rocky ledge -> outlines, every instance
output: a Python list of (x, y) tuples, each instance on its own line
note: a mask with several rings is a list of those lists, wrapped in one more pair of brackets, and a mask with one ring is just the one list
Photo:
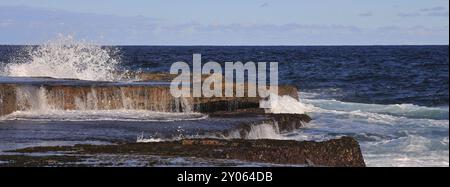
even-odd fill
[[(278, 134), (289, 132), (300, 128), (310, 121), (310, 117), (304, 114), (267, 114), (260, 106), (260, 97), (216, 97), (208, 98), (204, 97), (196, 98), (189, 97), (175, 98), (171, 96), (168, 82), (172, 77), (166, 74), (139, 74), (139, 81), (128, 83), (99, 82), (76, 80), (69, 80), (46, 78), (5, 78), (0, 81), (0, 117), (19, 111), (47, 109), (66, 110), (119, 110), (123, 109), (144, 110), (163, 112), (198, 112), (208, 114), (210, 121), (205, 121), (209, 127), (210, 122), (240, 118), (248, 118), (246, 122), (240, 121), (229, 124), (223, 124), (223, 128), (210, 130), (198, 139), (177, 139), (171, 141), (140, 143), (121, 142), (110, 145), (86, 145), (43, 147), (33, 147), (12, 151), (12, 154), (0, 155), (0, 166), (91, 166), (89, 160), (95, 159), (102, 155), (115, 155), (122, 158), (118, 160), (113, 160), (107, 165), (118, 166), (125, 164), (139, 155), (145, 166), (155, 161), (154, 156), (178, 158), (193, 158), (219, 160), (235, 160), (249, 162), (290, 165), (311, 166), (364, 167), (365, 163), (358, 143), (355, 139), (348, 137), (321, 142), (260, 139), (268, 129)], [(279, 86), (279, 96), (286, 95), (298, 99), (298, 94), (296, 86)], [(156, 126), (152, 132), (160, 132)], [(250, 140), (255, 138), (259, 140)]]
[[(35, 109), (48, 108), (62, 110), (119, 110), (124, 109), (145, 110), (161, 112), (197, 112), (204, 113), (227, 112), (243, 112), (250, 109), (255, 110), (259, 109), (259, 113), (265, 112), (259, 107), (261, 98), (257, 97), (190, 97), (176, 98), (170, 95), (170, 82), (165, 79), (166, 74), (146, 74), (146, 82), (102, 82), (64, 79), (42, 78), (25, 78), (21, 77), (7, 78), (0, 79), (0, 117), (14, 112)], [(283, 85), (278, 88), (280, 96), (287, 95), (294, 98), (298, 98), (297, 88), (295, 86)], [(150, 78), (154, 80), (147, 80)], [(161, 82), (161, 80), (168, 82)]]
[[(322, 142), (302, 141), (304, 142), (293, 141), (271, 140), (243, 140), (235, 139), (231, 140), (213, 139), (186, 139), (177, 141), (142, 143), (131, 143), (112, 145), (82, 145), (50, 147), (36, 147), (21, 149), (12, 152), (25, 154), (30, 153), (52, 153), (65, 154), (65, 156), (46, 156), (42, 157), (36, 156), (0, 156), (0, 165), (23, 166), (51, 166), (56, 162), (61, 166), (71, 166), (76, 165), (84, 160), (89, 159), (90, 155), (120, 155), (124, 157), (131, 157), (134, 155), (146, 156), (150, 159), (153, 156), (199, 158), (206, 159), (227, 159), (244, 161), (256, 163), (266, 163), (287, 165), (294, 166), (357, 167), (366, 167), (363, 158), (358, 142), (354, 139), (349, 137), (342, 137), (342, 138)], [(119, 162), (114, 165), (121, 165)]]

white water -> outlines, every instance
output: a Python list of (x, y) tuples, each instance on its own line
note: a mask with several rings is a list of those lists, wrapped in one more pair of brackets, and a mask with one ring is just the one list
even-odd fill
[(38, 110), (36, 111), (17, 111), (11, 114), (1, 117), (0, 116), (0, 120), (21, 120), (44, 121), (130, 121), (153, 122), (166, 122), (175, 121), (198, 120), (205, 119), (209, 116), (203, 114), (195, 113), (178, 113), (158, 112), (154, 112), (146, 110), (46, 110), (44, 111)]
[[(186, 113), (192, 113), (192, 108), (191, 103), (187, 100), (183, 98), (173, 98), (169, 95), (168, 90), (165, 92), (158, 89), (149, 89), (145, 90), (145, 95), (140, 92), (135, 92), (128, 90), (125, 88), (118, 88), (114, 92), (91, 88), (85, 89), (79, 94), (70, 95), (65, 95), (64, 90), (59, 89), (48, 89), (44, 87), (36, 86), (16, 86), (16, 100), (17, 110), (24, 111), (42, 111), (57, 110), (80, 110), (84, 111), (88, 110), (92, 111), (99, 110), (146, 110), (160, 112), (177, 112), (182, 111)], [(73, 108), (67, 108), (67, 106), (71, 106)]]
[(260, 139), (275, 139), (282, 140), (289, 139), (281, 134), (277, 123), (263, 123), (261, 124), (257, 124), (251, 125), (248, 132), (242, 132), (242, 129), (233, 130), (225, 134), (219, 133), (215, 133), (203, 135), (183, 135), (183, 128), (178, 129), (180, 135), (175, 137), (160, 139), (162, 138), (147, 137), (143, 134), (137, 136), (136, 143), (147, 143), (154, 142), (171, 141), (180, 140), (184, 138), (194, 138), (192, 139), (201, 138), (208, 138), (231, 139), (249, 139), (253, 140)]
[(137, 136), (137, 138), (136, 142), (139, 143), (145, 143), (158, 142), (167, 141), (167, 140), (159, 138), (155, 138), (149, 137), (151, 138), (146, 138), (144, 135), (144, 133), (140, 134), (142, 135)]
[(231, 133), (226, 136), (218, 136), (220, 137), (213, 136), (212, 138), (236, 139), (277, 139), (281, 140), (282, 139), (286, 139), (280, 132), (276, 123), (275, 124), (271, 124), (263, 123), (264, 124), (251, 125), (249, 132), (243, 136), (243, 135), (240, 134), (240, 130), (232, 131)]
[(59, 36), (56, 40), (52, 40), (44, 43), (36, 48), (29, 47), (22, 52), (26, 53), (27, 58), (22, 58), (12, 59), (12, 63), (7, 64), (2, 67), (3, 74), (9, 76), (38, 77), (42, 77), (65, 78), (87, 80), (104, 81), (113, 81), (120, 80), (121, 76), (117, 74), (120, 59), (110, 56), (116, 51), (103, 48), (97, 45), (84, 41), (77, 41), (71, 36)]
[(251, 126), (251, 129), (249, 133), (245, 138), (248, 139), (283, 139), (283, 137), (280, 133), (277, 125), (266, 124), (263, 124), (259, 125)]
[(419, 106), (411, 104), (394, 104), (390, 105), (370, 104), (344, 102), (333, 100), (312, 99), (314, 100), (304, 100), (306, 102), (322, 109), (326, 109), (335, 110), (346, 112), (357, 112), (383, 114), (394, 116), (421, 119), (449, 119), (449, 112), (448, 108), (429, 107)]
[[(248, 133), (243, 138), (239, 131), (233, 132), (222, 138), (271, 139), (296, 140), (300, 141), (307, 140), (322, 141), (347, 136), (355, 137), (360, 143), (364, 158), (368, 166), (395, 166), (399, 167), (412, 166), (449, 166), (449, 141), (448, 130), (449, 126), (448, 115), (448, 107), (428, 107), (418, 106), (409, 104), (395, 105), (363, 104), (311, 98), (307, 99), (301, 99), (301, 102), (287, 96), (283, 96), (267, 101), (272, 107), (267, 111), (275, 113), (306, 113), (314, 118), (306, 127), (291, 133), (280, 134), (276, 124), (267, 124), (253, 125)], [(156, 138), (144, 138), (137, 141), (143, 142), (164, 141)], [(300, 96), (306, 95), (300, 92)]]
[[(139, 105), (146, 104), (132, 99), (138, 97), (131, 94), (125, 94), (119, 90), (119, 94), (113, 95), (116, 97), (103, 99), (99, 98), (104, 93), (97, 93), (93, 88), (80, 97), (74, 97), (74, 102), (69, 102), (65, 103), (63, 93), (55, 92), (51, 92), (43, 87), (31, 86), (18, 86), (16, 89), (16, 99), (17, 111), (4, 116), (0, 116), (0, 121), (5, 120), (21, 120), (44, 121), (141, 121), (152, 122), (150, 121), (163, 122), (189, 120), (199, 120), (207, 118), (207, 115), (192, 112), (189, 102), (181, 99), (176, 102), (160, 102), (161, 106), (155, 105), (147, 104), (147, 109), (140, 109)], [(118, 106), (105, 104), (105, 109), (96, 105), (99, 103), (108, 103), (113, 100), (116, 101)], [(74, 105), (74, 110), (65, 110), (64, 105)], [(157, 99), (162, 100), (163, 98), (157, 92), (148, 94), (153, 94)], [(177, 111), (181, 108), (184, 112), (174, 112), (169, 109), (173, 108)], [(150, 96), (144, 101), (153, 101)], [(168, 112), (163, 109), (169, 108)]]
[(273, 113), (277, 114), (284, 113), (299, 114), (303, 114), (311, 111), (312, 107), (303, 103), (299, 102), (295, 99), (289, 96), (279, 96), (275, 94), (271, 94), (268, 98), (268, 100), (264, 100), (260, 101), (260, 106), (261, 106), (266, 109), (267, 114), (268, 113)]
[(272, 106), (277, 106), (276, 111), (280, 111), (278, 108), (282, 108), (284, 113), (301, 113), (305, 112), (310, 115), (313, 119), (307, 127), (292, 133), (284, 134), (284, 138), (298, 140), (310, 140), (321, 141), (346, 136), (351, 136), (357, 138), (360, 143), (367, 166), (449, 166), (449, 123), (448, 119), (449, 113), (448, 107), (426, 107), (409, 104), (392, 105), (367, 104), (343, 102), (334, 100), (314, 99), (314, 94), (304, 93), (300, 93), (300, 97), (305, 96), (312, 96), (311, 98), (305, 99), (301, 99), (301, 102), (294, 102), (292, 99), (284, 98), (279, 103)]

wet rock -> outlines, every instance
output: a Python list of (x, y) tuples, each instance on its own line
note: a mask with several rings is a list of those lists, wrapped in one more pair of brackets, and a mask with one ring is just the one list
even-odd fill
[(11, 113), (17, 110), (16, 105), (16, 91), (13, 85), (4, 84), (0, 84), (0, 117)]
[(71, 86), (44, 86), (46, 97), (52, 99), (46, 101), (48, 102), (50, 106), (65, 110), (110, 110), (123, 109), (146, 110), (165, 112), (183, 112), (183, 109), (179, 100), (170, 96), (170, 90), (164, 86), (137, 86), (93, 87)]
[[(143, 72), (135, 73), (129, 72), (127, 73), (128, 77), (133, 77), (139, 81), (154, 81), (171, 82), (174, 78), (178, 76), (179, 75), (164, 73), (166, 72)], [(290, 85), (280, 85), (278, 88), (278, 93), (280, 96), (287, 95), (297, 99), (298, 97), (298, 90), (296, 86)], [(203, 75), (202, 74), (201, 79), (203, 81), (207, 78), (211, 76), (209, 75)], [(247, 96), (248, 87), (244, 85), (244, 95)], [(225, 90), (225, 79), (226, 78), (222, 77), (223, 82), (222, 87), (223, 85), (222, 89)], [(236, 87), (236, 83), (233, 84), (233, 88), (235, 91)], [(192, 81), (192, 76), (191, 79)]]
[[(228, 139), (230, 138), (243, 139), (270, 139), (282, 137), (281, 136), (282, 133), (287, 133), (301, 128), (311, 121), (311, 119), (308, 115), (304, 114), (262, 114), (263, 118), (261, 120), (242, 123), (236, 127), (229, 130), (224, 131), (215, 133), (209, 133), (210, 136)], [(221, 117), (229, 116), (227, 117), (233, 116), (232, 114), (228, 115), (221, 114)], [(246, 115), (249, 117), (250, 115)]]
[[(162, 84), (153, 84), (148, 82), (144, 84), (124, 83), (113, 83), (60, 79), (38, 78), (27, 78), (23, 80), (19, 78), (10, 79), (8, 84), (0, 83), (1, 88), (0, 97), (0, 116), (10, 113), (17, 110), (44, 109), (75, 110), (112, 110), (123, 109), (146, 110), (162, 112), (196, 112), (212, 114), (218, 112), (234, 112), (259, 111), (259, 113), (264, 113), (259, 108), (261, 98), (257, 97), (194, 97), (174, 98), (170, 93), (170, 88), (168, 83)], [(279, 91), (280, 95), (288, 95), (297, 99), (298, 95), (297, 88), (294, 86), (279, 86)], [(168, 74), (158, 74), (152, 79), (165, 79)]]
[(270, 117), (275, 121), (278, 126), (280, 133), (284, 133), (288, 132), (304, 127), (305, 124), (310, 122), (312, 119), (308, 115), (304, 114), (269, 114)]
[(56, 155), (44, 156), (38, 156), (18, 155), (0, 155), (0, 166), (3, 167), (73, 167), (88, 166), (80, 163), (87, 157), (69, 156)]
[(311, 166), (352, 167), (364, 167), (365, 165), (361, 151), (358, 143), (355, 139), (348, 137), (321, 142), (306, 141), (300, 142), (296, 141), (276, 140), (242, 140), (236, 139), (232, 140), (212, 139), (187, 139), (178, 141), (164, 142), (140, 143), (134, 143), (114, 145), (81, 145), (57, 147), (38, 147), (16, 150), (16, 152), (25, 153), (33, 153), (59, 151), (66, 152), (69, 154), (84, 155), (114, 154), (129, 155), (150, 155), (180, 157), (190, 157), (214, 159), (229, 159), (246, 161), (279, 164)]

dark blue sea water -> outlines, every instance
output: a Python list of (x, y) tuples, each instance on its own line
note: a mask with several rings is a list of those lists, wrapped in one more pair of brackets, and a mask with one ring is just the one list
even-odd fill
[[(288, 46), (280, 47), (270, 46), (246, 47), (200, 46), (196, 47), (186, 46), (129, 46), (125, 47), (118, 47), (123, 69), (139, 70), (151, 72), (159, 72), (168, 71), (172, 63), (179, 61), (192, 63), (192, 54), (197, 53), (202, 54), (202, 62), (215, 61), (220, 63), (241, 61), (242, 62), (279, 62), (280, 84), (295, 84), (304, 92), (322, 92), (324, 97), (330, 97), (343, 101), (384, 104), (397, 104), (408, 103), (426, 106), (448, 106), (449, 100), (449, 46), (355, 46), (303, 47)], [(0, 46), (0, 62), (8, 62), (14, 57), (20, 56), (20, 49), (24, 46)]]
[(168, 71), (172, 63), (177, 61), (192, 62), (192, 53), (202, 53), (202, 62), (214, 61), (222, 63), (239, 61), (244, 62), (279, 62), (280, 82), (286, 84), (295, 84), (304, 92), (322, 92), (324, 97), (329, 97), (344, 101), (368, 103), (389, 104), (397, 104), (408, 103), (426, 106), (448, 106), (449, 100), (449, 46), (334, 46), (332, 47), (120, 47), (123, 61), (127, 67), (149, 71)]

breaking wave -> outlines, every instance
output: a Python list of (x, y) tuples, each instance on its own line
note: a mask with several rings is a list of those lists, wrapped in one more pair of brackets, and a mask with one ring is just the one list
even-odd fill
[(418, 119), (433, 119), (438, 120), (449, 119), (449, 111), (448, 107), (431, 107), (419, 106), (411, 104), (394, 104), (390, 105), (372, 104), (357, 103), (345, 102), (333, 100), (311, 99), (305, 99), (304, 102), (311, 104), (316, 107), (327, 110), (331, 110), (347, 112), (360, 112), (382, 114), (400, 117), (404, 117)]
[(261, 106), (266, 109), (267, 114), (268, 113), (273, 113), (278, 114), (282, 113), (295, 114), (302, 114), (313, 111), (313, 107), (310, 105), (308, 105), (298, 101), (298, 100), (286, 95), (284, 96), (279, 96), (275, 94), (271, 94), (268, 98), (268, 100), (264, 100), (260, 101), (260, 106)]
[(250, 138), (290, 139), (301, 141), (323, 141), (348, 136), (355, 137), (359, 141), (367, 166), (444, 166), (448, 167), (449, 163), (448, 133), (449, 127), (449, 107), (428, 107), (409, 104), (393, 104), (387, 105), (346, 102), (330, 99), (316, 98), (321, 94), (300, 93), (299, 101), (288, 96), (272, 97), (267, 101), (261, 101), (268, 106), (267, 112), (276, 113), (306, 113), (314, 119), (306, 127), (293, 132), (279, 135), (271, 126), (264, 125), (253, 127)]
[(36, 47), (28, 47), (23, 51), (27, 57), (11, 59), (12, 62), (5, 65), (1, 68), (4, 74), (8, 76), (33, 77), (42, 77), (63, 78), (100, 81), (116, 81), (121, 79), (122, 77), (119, 73), (120, 58), (115, 55), (118, 51), (116, 49), (106, 48), (84, 41), (77, 41), (71, 36), (64, 36), (60, 35), (57, 39), (48, 41), (41, 45)]
[[(449, 166), (448, 129), (449, 131), (449, 111), (448, 107), (431, 107), (419, 106), (411, 104), (396, 104), (388, 105), (356, 103), (339, 101), (331, 99), (317, 99), (309, 94), (299, 93), (301, 105), (308, 108), (299, 110), (299, 112), (306, 111), (313, 119), (306, 128), (290, 133), (283, 135), (289, 139), (301, 141), (306, 140), (323, 141), (344, 136), (350, 136), (355, 138), (359, 141), (367, 166)], [(287, 105), (298, 105), (293, 101), (284, 103)]]

